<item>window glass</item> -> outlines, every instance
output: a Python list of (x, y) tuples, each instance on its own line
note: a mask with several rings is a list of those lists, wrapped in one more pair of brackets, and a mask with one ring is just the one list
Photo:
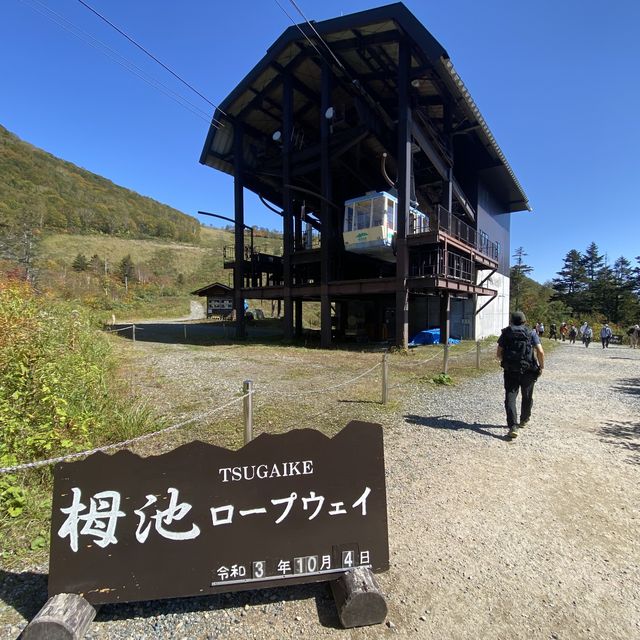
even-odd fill
[(354, 211), (352, 206), (345, 206), (345, 214), (344, 231), (351, 231), (353, 228), (353, 215)]
[(383, 225), (385, 209), (386, 198), (382, 197), (377, 197), (372, 200), (372, 221), (371, 226), (374, 227)]
[(355, 203), (356, 223), (355, 228), (359, 230), (369, 228), (370, 226), (371, 200), (366, 200), (361, 202)]
[(397, 213), (397, 202), (389, 200), (388, 219), (389, 230), (395, 231), (397, 227), (396, 223)]

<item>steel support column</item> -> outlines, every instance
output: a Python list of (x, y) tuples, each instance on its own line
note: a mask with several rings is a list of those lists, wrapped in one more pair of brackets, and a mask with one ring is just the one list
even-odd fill
[[(452, 212), (453, 204), (453, 169), (451, 166), (447, 166), (446, 171), (446, 177), (443, 181), (443, 186), (441, 198), (441, 204), (448, 212)], [(452, 156), (453, 156), (453, 150), (451, 130), (452, 128), (452, 111), (449, 104), (446, 102), (443, 106), (443, 121), (444, 135), (449, 144), (449, 149)]]
[(244, 202), (243, 185), (244, 162), (243, 145), (244, 133), (241, 124), (236, 121), (234, 125), (234, 206), (235, 228), (234, 232), (235, 264), (233, 272), (234, 282), (234, 304), (236, 316), (235, 326), (237, 339), (243, 339), (246, 335), (244, 300), (242, 292), (244, 285)]
[(332, 261), (332, 227), (331, 220), (333, 213), (329, 204), (332, 197), (332, 185), (329, 149), (330, 127), (330, 121), (324, 116), (331, 105), (331, 69), (326, 61), (322, 64), (321, 87), (320, 129), (321, 165), (321, 190), (323, 198), (321, 205), (321, 219), (322, 223), (321, 238), (321, 348), (328, 348), (332, 341), (331, 312), (331, 302), (328, 292), (328, 285), (332, 275), (331, 265)]
[(283, 156), (282, 170), (283, 176), (283, 269), (284, 291), (284, 307), (283, 330), (285, 339), (292, 339), (294, 332), (293, 303), (291, 294), (292, 278), (292, 268), (291, 257), (293, 241), (293, 199), (290, 187), (291, 181), (291, 166), (293, 119), (293, 87), (291, 75), (287, 72), (284, 77), (283, 88), (283, 130), (282, 134), (283, 142), (282, 150)]
[(409, 80), (411, 57), (410, 49), (406, 40), (401, 40), (399, 46), (398, 79), (398, 124), (397, 128), (398, 144), (397, 158), (398, 186), (397, 244), (396, 267), (396, 345), (404, 349), (408, 348), (408, 291), (407, 282), (409, 261), (408, 257), (407, 234), (407, 226), (409, 218), (410, 192), (412, 165), (411, 136), (412, 115), (409, 97)]

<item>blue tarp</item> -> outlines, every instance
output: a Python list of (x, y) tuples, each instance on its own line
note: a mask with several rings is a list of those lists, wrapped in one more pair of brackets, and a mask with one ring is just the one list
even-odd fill
[[(414, 336), (409, 343), (409, 346), (418, 346), (423, 345), (436, 344), (440, 342), (440, 328), (424, 330)], [(448, 344), (456, 344), (460, 343), (460, 339), (449, 337)]]

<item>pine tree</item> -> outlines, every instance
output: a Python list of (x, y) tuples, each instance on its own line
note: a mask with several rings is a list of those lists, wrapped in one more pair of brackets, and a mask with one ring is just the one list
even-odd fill
[(78, 272), (82, 272), (87, 270), (89, 264), (85, 255), (79, 252), (75, 258), (72, 263), (72, 269)]
[(577, 311), (584, 311), (581, 304), (581, 294), (585, 291), (587, 282), (586, 271), (583, 261), (583, 257), (578, 250), (572, 249), (565, 255), (563, 268), (557, 273), (558, 277), (552, 280), (552, 285), (555, 292), (554, 298), (562, 301), (568, 306)]
[(585, 252), (582, 256), (582, 263), (585, 269), (586, 276), (588, 281), (593, 284), (597, 278), (598, 272), (604, 265), (604, 256), (600, 254), (597, 246), (595, 242), (592, 242), (587, 248)]
[(118, 268), (118, 274), (120, 278), (123, 283), (131, 282), (134, 280), (135, 272), (135, 265), (133, 262), (130, 253), (119, 262)]
[(524, 279), (527, 274), (533, 271), (533, 267), (525, 264), (523, 260), (527, 255), (522, 247), (518, 247), (512, 257), (516, 259), (516, 264), (510, 268), (511, 289), (513, 293), (511, 297), (514, 302), (512, 306), (512, 310), (520, 310), (520, 296)]

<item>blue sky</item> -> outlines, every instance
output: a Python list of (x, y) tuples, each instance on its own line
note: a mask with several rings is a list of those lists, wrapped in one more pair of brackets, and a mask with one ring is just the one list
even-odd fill
[[(406, 0), (406, 5), (447, 50), (527, 194), (534, 210), (512, 216), (512, 249), (523, 246), (535, 279), (542, 282), (554, 276), (570, 248), (582, 251), (594, 240), (612, 263), (620, 254), (632, 260), (639, 254), (640, 119), (638, 115), (640, 64), (640, 1), (617, 0), (607, 3), (584, 0), (517, 2), (510, 0)], [(232, 179), (198, 163), (213, 109), (83, 7), (77, 0), (2, 0), (0, 7), (0, 123), (30, 143), (123, 185), (194, 215), (198, 209), (233, 215)], [(213, 0), (87, 0), (215, 103), (220, 102), (291, 22), (274, 0), (247, 0), (229, 3)], [(99, 40), (197, 107), (195, 114), (181, 106), (46, 17), (44, 5), (82, 31)], [(369, 0), (297, 0), (308, 18), (320, 20), (377, 6)], [(248, 195), (246, 223), (278, 228), (281, 220)], [(297, 15), (289, 0), (278, 0), (292, 16)]]

